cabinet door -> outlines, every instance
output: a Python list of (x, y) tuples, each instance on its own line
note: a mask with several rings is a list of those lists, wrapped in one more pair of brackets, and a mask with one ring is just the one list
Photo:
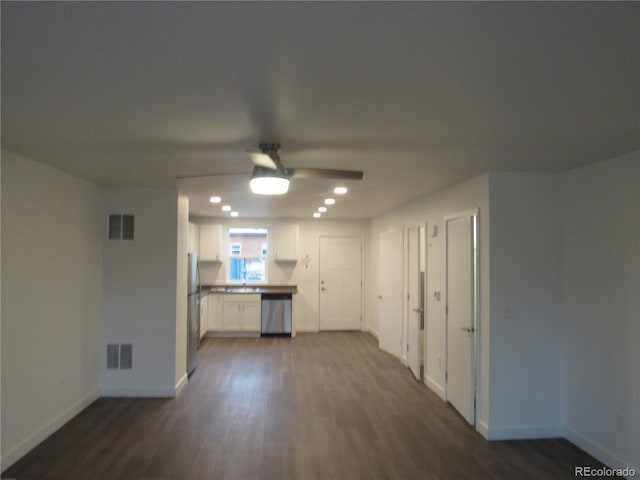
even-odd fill
[(222, 227), (219, 225), (200, 225), (200, 233), (199, 235), (200, 261), (211, 261), (218, 262), (222, 261), (221, 251), (222, 249)]
[(276, 261), (296, 261), (298, 256), (298, 246), (299, 226), (296, 224), (287, 224), (283, 225), (279, 225), (275, 227), (274, 246), (275, 255), (274, 256)]
[(261, 331), (261, 312), (260, 303), (253, 302), (251, 303), (246, 303), (242, 304), (243, 309), (242, 314), (242, 330), (247, 331)]
[(223, 330), (228, 331), (237, 331), (242, 330), (242, 304), (235, 302), (223, 302)]
[(221, 304), (221, 295), (215, 294), (210, 294), (208, 304), (208, 329), (211, 331), (219, 331), (223, 330), (222, 321), (222, 314), (220, 306)]

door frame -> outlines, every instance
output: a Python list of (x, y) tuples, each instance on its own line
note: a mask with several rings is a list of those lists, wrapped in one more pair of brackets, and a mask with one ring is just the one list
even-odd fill
[[(473, 313), (473, 319), (472, 324), (473, 328), (472, 359), (473, 363), (471, 374), (473, 400), (474, 404), (473, 413), (473, 426), (477, 427), (479, 403), (479, 396), (478, 391), (480, 367), (480, 318), (480, 256), (480, 208), (475, 208), (444, 216), (445, 244), (445, 305), (448, 305), (449, 296), (448, 287), (449, 274), (448, 257), (448, 222), (460, 218), (473, 218), (472, 229), (472, 236), (474, 243), (472, 247), (472, 265)], [(449, 318), (447, 309), (445, 309), (445, 361), (446, 368), (445, 373), (444, 400), (448, 401), (449, 330)]]
[[(413, 312), (409, 305), (410, 301), (409, 295), (411, 263), (410, 231), (418, 229), (418, 240), (417, 244), (418, 260), (417, 270), (418, 274), (416, 290), (419, 296), (422, 295), (422, 299), (426, 300), (427, 289), (426, 288), (426, 267), (423, 283), (420, 282), (421, 265), (424, 260), (426, 266), (426, 237), (427, 221), (422, 224), (417, 224), (404, 227), (404, 248), (403, 297), (403, 349), (401, 361), (408, 368), (410, 368), (409, 353), (408, 346), (409, 348), (410, 325), (415, 312)], [(420, 375), (421, 367), (425, 365), (426, 349), (426, 328), (418, 331), (417, 343), (418, 341), (418, 375)], [(426, 301), (422, 306), (423, 310), (422, 315), (426, 325)], [(424, 382), (424, 374), (422, 378), (416, 379), (420, 382)]]
[(364, 294), (365, 290), (365, 247), (362, 235), (324, 235), (320, 234), (318, 238), (318, 276), (317, 280), (318, 292), (317, 302), (318, 300), (317, 332), (322, 332), (321, 325), (321, 297), (320, 292), (321, 284), (322, 268), (321, 245), (322, 239), (333, 238), (347, 238), (358, 239), (360, 243), (360, 277), (361, 281), (360, 290), (360, 310), (361, 314), (360, 331), (366, 331), (364, 314), (365, 312)]

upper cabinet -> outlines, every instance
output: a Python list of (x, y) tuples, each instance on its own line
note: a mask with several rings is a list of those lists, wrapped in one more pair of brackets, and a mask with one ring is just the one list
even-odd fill
[(199, 245), (200, 241), (199, 236), (199, 226), (193, 223), (189, 223), (189, 227), (188, 250), (191, 253), (195, 253), (199, 254)]
[(297, 224), (283, 224), (281, 225), (277, 225), (274, 230), (274, 261), (297, 261), (298, 257), (299, 225)]
[(205, 261), (222, 262), (222, 257), (223, 242), (222, 239), (222, 225), (199, 225), (199, 238), (200, 260)]

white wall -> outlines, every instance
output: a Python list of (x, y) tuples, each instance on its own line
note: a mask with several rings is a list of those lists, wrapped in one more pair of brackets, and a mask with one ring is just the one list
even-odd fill
[[(378, 308), (379, 278), (377, 255), (379, 248), (379, 236), (382, 231), (399, 230), (428, 223), (426, 267), (427, 272), (425, 305), (426, 309), (425, 318), (426, 342), (425, 383), (439, 395), (444, 398), (446, 356), (445, 291), (445, 254), (446, 250), (444, 226), (445, 216), (475, 208), (479, 208), (480, 264), (480, 316), (479, 335), (481, 346), (480, 370), (479, 375), (478, 416), (479, 422), (488, 423), (489, 363), (489, 259), (489, 175), (485, 174), (381, 215), (371, 220), (369, 230), (368, 265), (369, 271), (366, 296), (367, 326), (374, 331), (378, 330)], [(442, 293), (440, 302), (434, 301), (433, 292), (439, 288)], [(435, 225), (439, 231), (436, 237), (431, 237), (430, 233)]]
[[(307, 268), (300, 261), (293, 263), (282, 263), (269, 260), (267, 266), (268, 283), (280, 285), (297, 285), (298, 292), (293, 298), (293, 314), (296, 331), (319, 331), (319, 244), (321, 236), (354, 236), (361, 237), (365, 248), (368, 222), (361, 220), (337, 221), (324, 220), (276, 219), (231, 219), (195, 217), (192, 222), (200, 224), (209, 223), (222, 225), (225, 233), (229, 227), (262, 227), (272, 229), (278, 224), (295, 223), (299, 225), (299, 256), (304, 258), (307, 254), (311, 260)], [(227, 284), (227, 261), (218, 264), (207, 262), (200, 265), (202, 284)], [(363, 261), (363, 280), (366, 288), (368, 273)], [(273, 234), (269, 238), (269, 251), (273, 252), (272, 244)], [(228, 249), (225, 245), (224, 250), (226, 256)]]
[(2, 372), (2, 469), (5, 469), (99, 396), (99, 358), (102, 275), (102, 245), (104, 217), (102, 188), (42, 164), (2, 150)]
[(490, 173), (490, 207), (491, 211), (490, 234), (491, 281), (490, 394), (490, 423), (485, 434), (489, 439), (501, 439), (555, 437), (563, 435), (564, 409), (564, 365), (562, 336), (561, 279), (562, 250), (561, 219), (561, 176), (556, 174), (522, 173)]
[(563, 221), (563, 273), (566, 373), (566, 426), (569, 439), (610, 466), (620, 467), (631, 466), (640, 469), (640, 344), (640, 150), (627, 155), (575, 170), (565, 175)]
[[(106, 191), (106, 212), (103, 222), (107, 222), (107, 214), (135, 214), (135, 240), (104, 240), (103, 313), (103, 325), (101, 339), (101, 386), (103, 395), (132, 396), (172, 396), (176, 394), (177, 367), (176, 362), (177, 303), (178, 195), (177, 190), (169, 189), (134, 188), (111, 188)], [(133, 343), (133, 370), (106, 370), (106, 345), (110, 343)]]

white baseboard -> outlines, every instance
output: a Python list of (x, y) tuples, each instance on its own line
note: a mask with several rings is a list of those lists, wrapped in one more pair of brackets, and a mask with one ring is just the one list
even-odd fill
[(424, 381), (425, 385), (433, 391), (444, 401), (446, 401), (445, 391), (443, 386), (442, 386), (430, 377), (425, 375), (425, 377)]
[(609, 467), (615, 469), (632, 468), (636, 472), (640, 472), (640, 465), (633, 465), (621, 459), (616, 455), (610, 452), (598, 444), (588, 439), (576, 431), (569, 427), (565, 427), (565, 438), (578, 447), (591, 455)]
[(125, 397), (158, 398), (172, 398), (177, 396), (177, 387), (172, 387), (140, 386), (133, 387), (129, 386), (109, 386), (107, 387), (102, 387), (101, 394), (104, 397)]
[(364, 331), (369, 333), (372, 334), (379, 342), (379, 333), (375, 330), (372, 328), (368, 326), (367, 325), (364, 329)]
[(188, 381), (188, 375), (185, 373), (184, 375), (175, 386), (175, 396), (178, 396), (183, 390), (186, 386)]
[(495, 427), (490, 427), (483, 423), (478, 430), (487, 440), (514, 440), (531, 439), (554, 438), (564, 437), (564, 429), (562, 425), (526, 425)]
[(14, 447), (10, 448), (0, 459), (1, 471), (4, 471), (16, 462), (61, 427), (100, 397), (100, 393), (97, 389), (62, 412), (41, 428), (29, 436)]
[(488, 435), (489, 437), (489, 428), (485, 421), (483, 420), (476, 420), (476, 430), (481, 436), (487, 440), (489, 440)]
[(320, 331), (316, 328), (318, 327), (302, 326), (297, 326), (296, 329), (296, 333), (317, 333)]

